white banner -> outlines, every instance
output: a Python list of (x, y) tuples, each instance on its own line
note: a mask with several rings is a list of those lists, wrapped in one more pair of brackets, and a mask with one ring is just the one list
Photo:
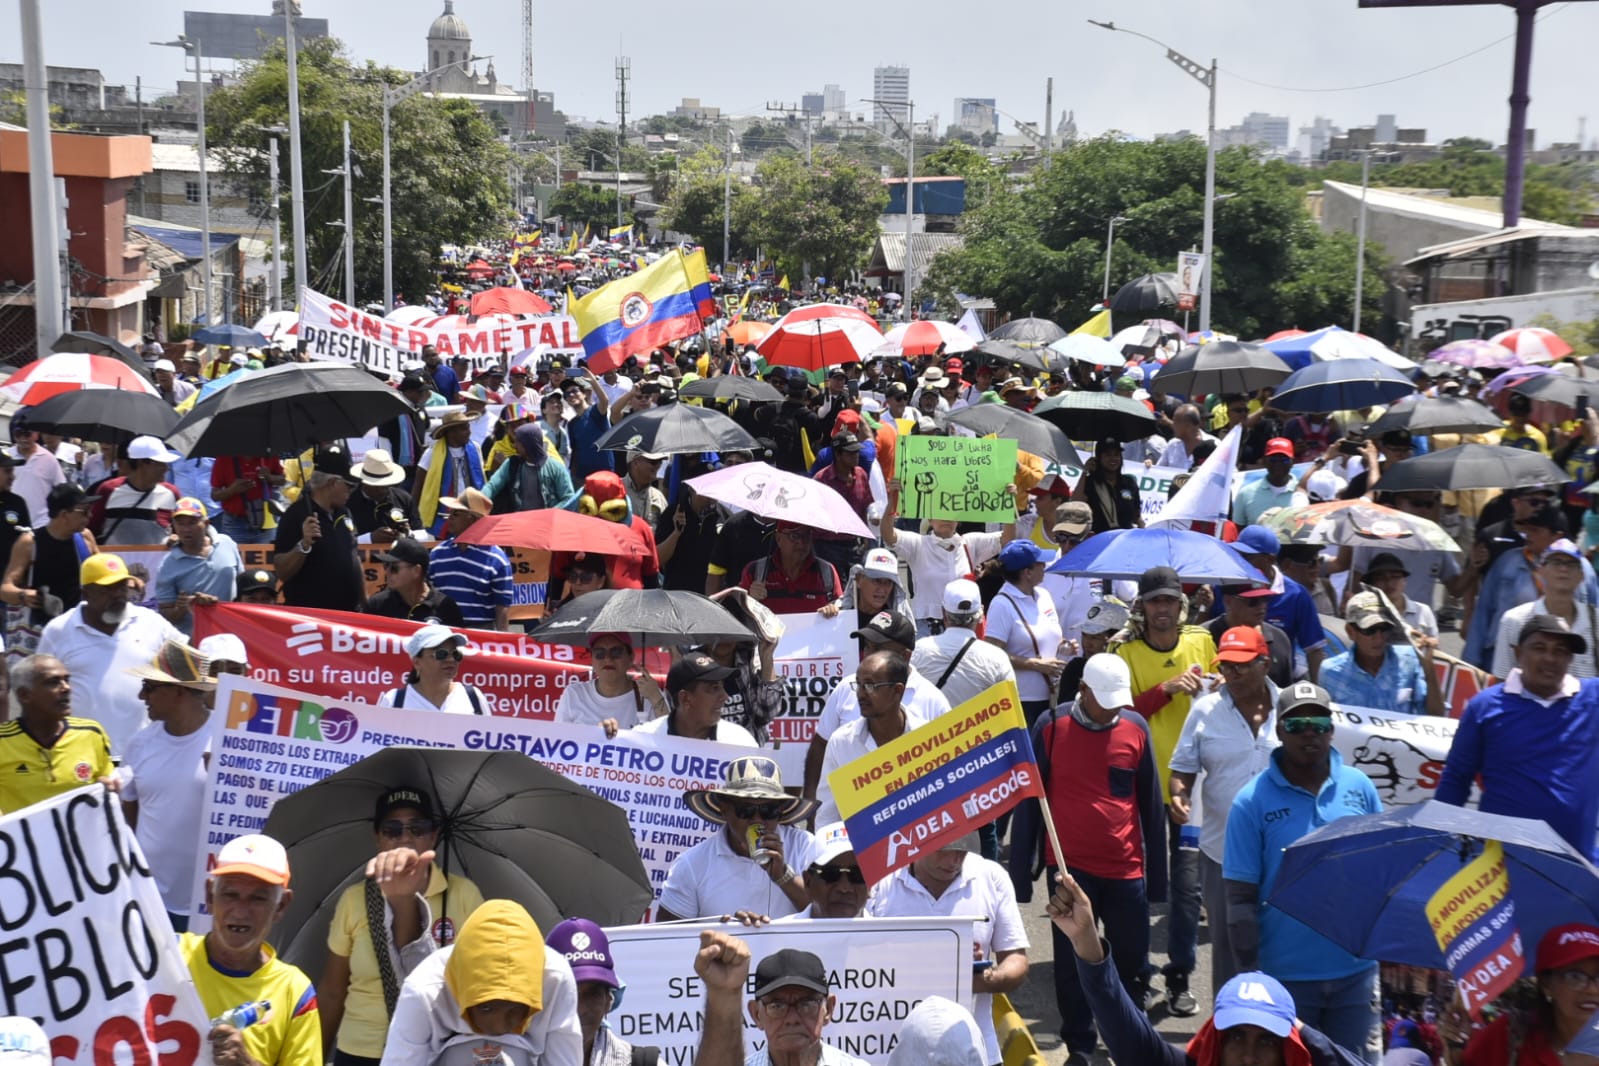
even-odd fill
[(831, 620), (813, 612), (780, 616), (786, 630), (775, 651), (777, 673), (787, 684), (783, 707), (768, 727), (785, 786), (799, 786), (803, 781), (805, 755), (828, 697), (843, 677), (856, 671), (859, 663), (858, 641), (849, 635), (858, 628), (856, 611), (845, 610)]
[(682, 805), (682, 792), (721, 784), (725, 761), (750, 753), (748, 749), (684, 738), (625, 732), (608, 741), (599, 727), (536, 720), (388, 708), (355, 701), (336, 701), (230, 674), (219, 685), (204, 813), (203, 861), (196, 864), (194, 887), (196, 926), (205, 924), (204, 880), (221, 846), (237, 835), (261, 831), (276, 799), (310, 785), (387, 747), (412, 746), (483, 751), (519, 751), (614, 803), (628, 814), (642, 859), (658, 894), (667, 870), (681, 853), (709, 836), (714, 828)]
[(1343, 707), (1333, 711), (1333, 741), (1345, 764), (1360, 770), (1372, 779), (1385, 808), (1410, 805), (1433, 797), (1459, 722), (1453, 718), (1401, 714), (1356, 707)]
[(1206, 268), (1207, 258), (1203, 253), (1193, 252), (1179, 252), (1177, 270), (1179, 282), (1178, 287), (1181, 295), (1192, 296), (1199, 294), (1202, 280)]
[[(1137, 481), (1140, 493), (1141, 513), (1146, 523), (1150, 522), (1166, 504), (1172, 479), (1186, 471), (1180, 468), (1171, 468), (1160, 466), (1145, 466), (1141, 463), (1124, 463), (1123, 473), (1130, 475)], [(1082, 477), (1083, 471), (1081, 465), (1050, 462), (1045, 465), (1045, 481), (1052, 477), (1062, 477), (1074, 489)]]
[(0, 868), (0, 925), (6, 932), (3, 970), (6, 1014), (36, 1018), (50, 1039), (55, 1063), (141, 1062), (185, 1066), (210, 1059), (206, 1037), (210, 1028), (167, 917), (156, 883), (116, 800), (99, 785), (73, 790), (0, 819), (0, 843), (6, 857)]
[(1241, 428), (1234, 427), (1188, 481), (1168, 503), (1162, 495), (1160, 505), (1152, 516), (1146, 509), (1145, 522), (1150, 526), (1168, 526), (1187, 529), (1193, 521), (1220, 523), (1230, 517)]
[[(701, 929), (714, 926), (734, 933), (751, 944), (751, 974), (762, 958), (785, 947), (817, 954), (826, 968), (837, 1003), (823, 1033), (825, 1042), (842, 1052), (880, 1066), (892, 1051), (904, 1020), (920, 1001), (936, 994), (971, 1007), (972, 945), (971, 918), (928, 917), (916, 918), (823, 920), (783, 920), (758, 929), (681, 923), (620, 927), (607, 930), (617, 975), (628, 986), (622, 1004), (607, 1017), (614, 1032), (632, 1045), (660, 1045), (663, 1063), (676, 1066), (692, 1063), (700, 1033), (705, 990), (692, 969)], [(750, 1054), (765, 1047), (765, 1034), (742, 1012), (746, 1049)]]

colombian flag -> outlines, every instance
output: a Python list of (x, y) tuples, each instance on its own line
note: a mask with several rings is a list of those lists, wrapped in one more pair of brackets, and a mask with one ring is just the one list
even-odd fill
[(576, 320), (590, 370), (597, 374), (616, 368), (630, 356), (648, 352), (671, 341), (699, 333), (703, 329), (702, 318), (715, 312), (703, 250), (686, 255), (678, 252), (669, 253), (642, 271), (610, 282), (577, 301), (568, 311)]
[(625, 239), (631, 245), (633, 228), (630, 224), (607, 229), (607, 241), (614, 243), (619, 242)]

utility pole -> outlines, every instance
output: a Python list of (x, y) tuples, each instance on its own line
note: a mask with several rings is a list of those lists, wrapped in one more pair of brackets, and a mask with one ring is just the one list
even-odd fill
[(731, 170), (734, 142), (733, 128), (729, 125), (727, 132), (728, 143), (724, 171), (723, 251), (722, 256), (722, 273), (725, 275), (730, 257), (730, 215), (731, 193)]
[(350, 122), (346, 119), (343, 123), (343, 154), (342, 165), (344, 185), (344, 245), (346, 296), (346, 304), (354, 308), (356, 299), (353, 220), (353, 176), (350, 147)]
[(1355, 275), (1355, 287), (1352, 320), (1352, 331), (1359, 333), (1362, 311), (1364, 260), (1367, 232), (1367, 194), (1369, 186), (1369, 172), (1371, 152), (1369, 149), (1362, 153), (1362, 191), (1358, 223), (1357, 256)]
[(619, 229), (623, 224), (622, 185), (622, 154), (626, 139), (626, 118), (628, 107), (628, 82), (630, 78), (631, 62), (629, 57), (617, 57), (615, 68), (617, 87), (616, 102), (618, 117), (616, 168), (617, 225)]
[[(889, 119), (904, 132), (907, 141), (906, 164), (906, 187), (904, 240), (903, 301), (908, 322), (911, 314), (910, 306), (914, 289), (912, 251), (911, 247), (914, 211), (915, 140), (914, 131), (914, 101), (884, 100), (868, 98), (861, 101), (882, 106)], [(894, 113), (897, 108), (906, 107), (906, 122), (902, 127)]]
[(274, 312), (282, 309), (283, 252), (281, 234), (281, 227), (279, 157), (279, 143), (275, 133), (269, 140), (270, 212), (273, 224), (273, 259), (270, 277), (271, 307)]
[(303, 162), (301, 144), (299, 91), (297, 69), (297, 41), (294, 21), (296, 4), (285, 0), (283, 7), (284, 12), (290, 144), (291, 198), (294, 238), (295, 308), (304, 307), (301, 294), (307, 283), (307, 262), (303, 176)]
[(192, 42), (196, 68), (196, 78), (198, 149), (202, 245), (203, 313), (206, 327), (213, 324), (212, 248), (210, 234), (209, 193), (209, 164), (207, 143), (205, 89), (203, 78), (203, 65), (202, 44), (198, 40)]
[(61, 240), (49, 115), (48, 84), (39, 0), (20, 0), (29, 157), (29, 184), (37, 357), (47, 357), (69, 321), (69, 305), (61, 299), (63, 275), (59, 247)]

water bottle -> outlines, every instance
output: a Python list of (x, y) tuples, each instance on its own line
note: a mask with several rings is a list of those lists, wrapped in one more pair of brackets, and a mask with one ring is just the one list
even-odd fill
[(211, 1029), (224, 1025), (240, 1030), (267, 1019), (271, 1015), (272, 1005), (269, 1000), (247, 1002), (229, 1010), (210, 1021)]

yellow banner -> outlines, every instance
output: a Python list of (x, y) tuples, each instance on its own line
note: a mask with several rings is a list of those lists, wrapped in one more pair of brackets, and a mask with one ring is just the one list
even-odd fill
[(1466, 930), (1487, 915), (1509, 895), (1509, 880), (1501, 843), (1490, 839), (1485, 844), (1482, 854), (1469, 862), (1450, 878), (1429, 898), (1426, 908), (1427, 916), (1441, 949), (1447, 954)]

